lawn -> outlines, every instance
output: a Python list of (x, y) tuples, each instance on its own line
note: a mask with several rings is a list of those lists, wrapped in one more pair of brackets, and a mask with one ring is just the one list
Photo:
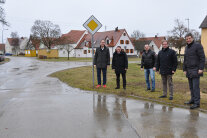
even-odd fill
[[(76, 57), (78, 58), (74, 57), (70, 57), (68, 61), (68, 58), (66, 57), (60, 57), (58, 58), (44, 59), (40, 59), (38, 60), (45, 61), (57, 62), (72, 61), (87, 62), (91, 62), (92, 60), (92, 58), (86, 58)], [(128, 60), (131, 61), (141, 61), (141, 59), (137, 57), (129, 57)]]
[[(114, 72), (110, 69), (108, 69), (107, 76), (107, 88), (93, 89), (92, 86), (92, 67), (90, 66), (86, 67), (82, 67), (71, 69), (61, 71), (50, 75), (52, 77), (56, 77), (62, 81), (73, 87), (79, 88), (85, 90), (95, 91), (107, 93), (111, 93), (135, 98), (136, 97), (143, 99), (150, 100), (160, 103), (169, 104), (176, 106), (182, 107), (184, 106), (184, 102), (189, 100), (190, 99), (190, 95), (187, 78), (185, 76), (181, 70), (178, 70), (174, 76), (173, 75), (174, 87), (174, 100), (172, 101), (168, 100), (168, 98), (163, 99), (157, 98), (162, 95), (162, 86), (161, 79), (160, 75), (156, 73), (156, 92), (152, 92), (146, 91), (146, 86), (144, 76), (144, 72), (140, 70), (140, 66), (136, 64), (129, 64), (129, 68), (127, 72), (127, 90), (122, 89), (116, 90), (114, 89), (116, 85), (116, 77)], [(203, 109), (207, 110), (207, 77), (207, 73), (205, 73), (205, 77), (201, 77), (201, 109)], [(97, 84), (96, 78), (95, 76), (95, 84)], [(95, 71), (95, 75), (96, 77), (96, 72)]]
[(1, 62), (0, 61), (0, 65), (1, 65), (10, 61), (10, 59), (9, 58), (5, 58), (5, 60)]

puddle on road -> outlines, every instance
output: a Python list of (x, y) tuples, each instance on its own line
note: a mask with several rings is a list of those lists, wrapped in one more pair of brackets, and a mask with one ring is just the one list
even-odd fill
[(29, 68), (31, 69), (27, 69), (30, 71), (38, 70), (38, 68)]
[(19, 68), (13, 68), (12, 67), (11, 72), (19, 71), (21, 69)]

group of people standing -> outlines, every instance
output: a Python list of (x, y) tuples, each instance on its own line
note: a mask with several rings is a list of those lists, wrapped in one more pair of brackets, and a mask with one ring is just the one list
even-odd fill
[[(167, 85), (169, 88), (169, 100), (173, 100), (173, 76), (176, 72), (177, 66), (178, 66), (177, 55), (175, 51), (169, 48), (167, 39), (162, 42), (162, 49), (157, 55), (151, 50), (148, 44), (145, 45), (144, 50), (142, 55), (141, 66), (141, 70), (144, 70), (145, 78), (147, 87), (147, 91), (155, 92), (155, 72), (161, 75), (163, 87), (163, 95), (158, 98), (167, 98)], [(190, 33), (185, 36), (187, 45), (185, 48), (184, 60), (183, 65), (183, 71), (187, 78), (188, 78), (189, 86), (191, 94), (191, 99), (187, 102), (184, 103), (190, 105), (190, 109), (200, 108), (200, 77), (203, 76), (203, 73), (205, 65), (205, 56), (204, 51), (202, 45), (194, 41), (193, 35)], [(105, 40), (102, 40), (100, 46), (96, 50), (94, 61), (94, 65), (97, 69), (97, 76), (98, 84), (96, 88), (101, 88), (101, 71), (103, 74), (103, 87), (106, 88), (106, 80), (107, 68), (110, 64), (110, 56), (109, 49), (105, 45)], [(122, 50), (120, 46), (117, 46), (116, 50), (113, 55), (112, 62), (112, 68), (116, 75), (116, 83), (117, 85), (115, 89), (120, 89), (120, 74), (122, 75), (123, 83), (123, 88), (126, 89), (126, 72), (128, 68), (128, 59), (126, 53)], [(151, 79), (151, 87), (150, 82), (149, 75)]]

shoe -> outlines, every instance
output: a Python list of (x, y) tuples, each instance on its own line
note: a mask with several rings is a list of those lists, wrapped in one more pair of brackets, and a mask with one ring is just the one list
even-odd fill
[(120, 89), (120, 87), (116, 87), (115, 89)]
[(194, 104), (189, 108), (192, 109), (199, 108), (200, 106), (201, 105)]
[(163, 95), (158, 98), (166, 98), (168, 96)]
[(193, 101), (187, 101), (189, 102), (185, 102), (184, 104), (189, 104), (187, 105), (191, 104), (195, 104), (194, 103)]
[(102, 85), (97, 85), (96, 88), (100, 88), (101, 86)]
[(169, 97), (169, 100), (173, 100), (173, 97)]
[(147, 91), (152, 90), (149, 88), (147, 88)]
[(106, 85), (103, 85), (104, 88), (106, 88)]
[(126, 87), (123, 87), (124, 90), (126, 90)]
[(154, 88), (152, 91), (151, 89), (151, 92), (155, 92)]

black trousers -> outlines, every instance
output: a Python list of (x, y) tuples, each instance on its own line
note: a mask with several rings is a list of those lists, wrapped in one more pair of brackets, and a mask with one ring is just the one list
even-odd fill
[(200, 86), (199, 88), (200, 82), (200, 77), (198, 78), (188, 78), (190, 90), (191, 92), (191, 102), (192, 102), (197, 105), (200, 105)]
[(123, 88), (126, 88), (126, 73), (116, 73), (116, 77), (117, 87), (120, 87), (120, 74), (122, 74), (123, 84)]

